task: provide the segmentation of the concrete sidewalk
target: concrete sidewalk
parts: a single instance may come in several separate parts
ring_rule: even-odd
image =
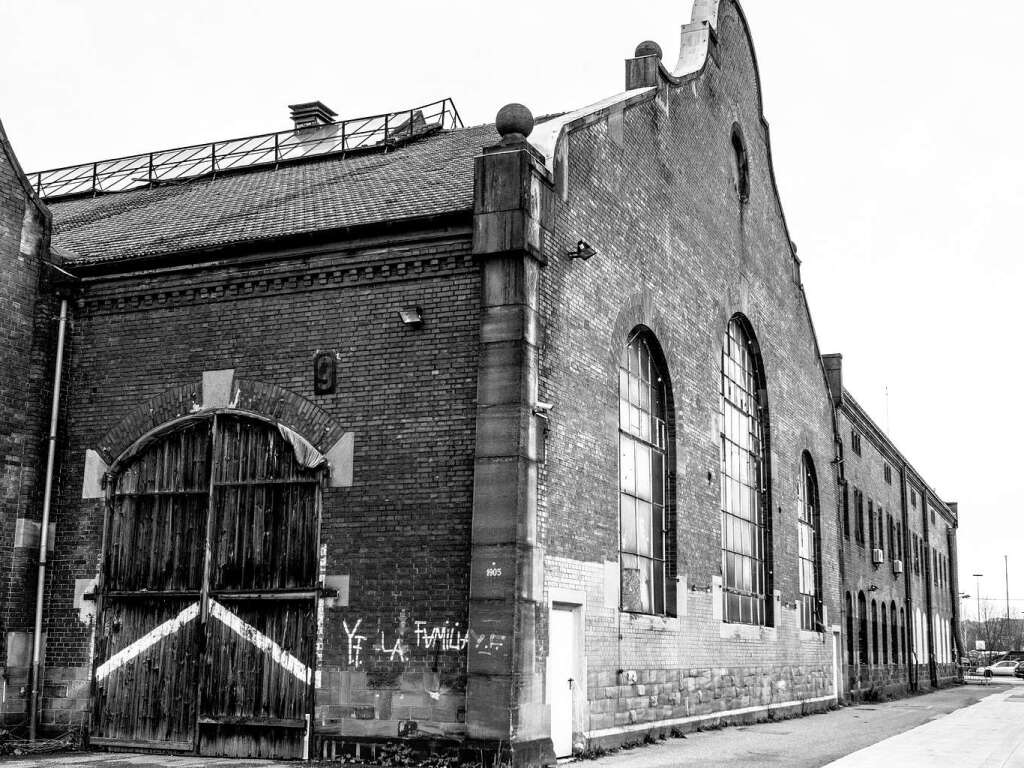
[[[686,738],[670,739],[651,746],[619,751],[594,761],[576,762],[582,768],[672,768],[694,764],[706,768],[822,768],[877,768],[884,765],[893,768],[1024,768],[1024,681],[1001,681],[991,686],[960,686],[889,702],[851,706],[833,712],[792,719],[688,734]],[[0,768],[258,768],[301,768],[302,762],[221,759],[184,755],[152,755],[82,752],[0,758]]]
[[[1024,691],[1019,686],[1006,691],[993,693],[978,703],[884,740],[827,764],[827,768],[874,768],[885,765],[913,768],[953,767],[958,768],[1024,768]]]

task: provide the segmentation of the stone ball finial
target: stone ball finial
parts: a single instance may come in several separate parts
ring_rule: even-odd
[[[502,107],[498,112],[496,118],[496,130],[503,139],[510,138],[527,137],[533,130],[535,123],[532,113],[526,106],[518,103],[511,103]]]
[[[640,43],[635,50],[635,57],[641,57],[655,55],[660,62],[663,56],[663,51],[659,44],[653,41],[648,40]]]

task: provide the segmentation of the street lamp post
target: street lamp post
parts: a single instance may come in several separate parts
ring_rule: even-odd
[[[980,578],[984,575],[980,573],[974,573],[973,575],[976,579],[976,589],[978,624],[978,637],[982,637],[981,609],[980,602]],[[987,648],[987,642],[986,644],[986,651],[990,654],[991,650]],[[985,636],[988,640],[988,634],[986,630]]]
[[[975,573],[971,575],[973,575],[976,579],[976,587],[977,609],[977,613],[979,625],[981,621],[980,596],[980,578],[984,575],[980,573]]]
[[[965,652],[967,651],[966,647],[968,631],[967,622],[964,610],[962,602],[959,614],[960,616],[960,624],[959,631],[962,639],[965,645]],[[960,600],[963,601],[970,598],[969,594],[960,592],[959,595]]]

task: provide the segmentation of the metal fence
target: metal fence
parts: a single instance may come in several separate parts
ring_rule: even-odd
[[[435,130],[462,127],[462,122],[451,98],[401,111],[351,119],[328,124],[188,146],[70,166],[28,174],[38,195],[45,199],[67,196],[121,191],[141,187],[172,183],[241,168],[279,164],[311,157],[377,148],[386,149]]]

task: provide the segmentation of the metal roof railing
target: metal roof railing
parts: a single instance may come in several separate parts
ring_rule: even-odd
[[[387,149],[433,131],[462,127],[462,121],[451,99],[444,100],[405,110],[285,131],[188,146],[70,166],[28,174],[38,195],[43,199],[113,192],[177,182],[244,168],[276,165],[313,157],[351,152],[356,150]]]

